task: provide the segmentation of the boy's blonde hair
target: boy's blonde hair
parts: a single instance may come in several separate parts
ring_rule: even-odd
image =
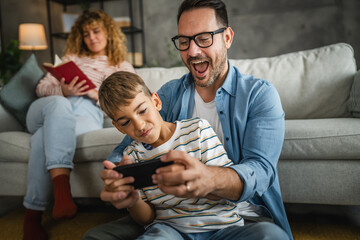
[[[114,120],[114,112],[119,110],[120,106],[129,105],[131,102],[139,93],[143,92],[147,97],[151,98],[152,94],[142,79],[136,74],[129,72],[123,71],[119,71],[114,73],[104,80],[100,87],[98,92],[99,98],[100,107],[110,118]]]

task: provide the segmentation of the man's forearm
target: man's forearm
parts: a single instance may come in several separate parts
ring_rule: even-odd
[[[236,172],[236,171],[231,168],[225,167],[210,167],[214,181],[213,191],[209,194],[209,198],[213,198],[213,196],[215,196],[222,199],[227,199],[235,201],[239,199],[240,199],[241,196],[243,191],[243,186],[244,186],[243,182],[239,176]]]

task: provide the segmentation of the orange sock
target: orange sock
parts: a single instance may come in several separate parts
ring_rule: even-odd
[[[56,219],[69,219],[75,216],[77,212],[77,207],[74,202],[71,193],[70,185],[69,176],[64,174],[65,175],[61,175],[57,176],[52,180],[54,189],[53,192],[55,200],[54,206],[53,209],[53,217]]]
[[[24,218],[23,229],[24,234],[23,236],[23,240],[45,240],[47,239],[47,235],[41,224],[41,220],[43,212],[44,211],[39,211],[28,209],[26,209]]]

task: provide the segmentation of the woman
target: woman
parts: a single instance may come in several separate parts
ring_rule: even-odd
[[[67,40],[63,61],[73,60],[79,67],[96,85],[95,89],[88,90],[84,80],[80,80],[76,77],[67,85],[63,79],[59,81],[49,73],[38,83],[36,90],[39,99],[33,102],[27,114],[27,129],[32,133],[30,150],[27,191],[23,203],[26,209],[24,220],[24,239],[47,239],[46,233],[41,224],[42,213],[49,204],[52,196],[54,196],[53,218],[57,219],[70,218],[76,216],[77,208],[72,198],[69,180],[70,172],[73,167],[73,158],[76,146],[76,136],[83,133],[103,128],[103,114],[98,105],[98,89],[104,79],[112,73],[120,70],[134,72],[132,65],[124,60],[126,55],[125,36],[116,25],[112,18],[99,9],[92,11],[85,11],[76,21]]]

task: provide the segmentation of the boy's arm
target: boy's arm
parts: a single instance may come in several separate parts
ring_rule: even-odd
[[[133,219],[135,221],[140,225],[144,226],[149,224],[152,223],[155,217],[155,212],[152,204],[146,201],[146,197],[142,191],[142,194],[141,194],[143,198],[140,197],[134,204],[127,207],[128,212],[129,211],[130,215]],[[121,164],[128,164],[133,162],[135,160],[130,160],[133,159],[137,159],[137,154],[136,156],[135,151],[129,151],[133,153],[129,155],[127,155],[127,153],[130,149],[134,149],[130,146],[126,146],[132,142],[127,143],[126,145],[126,140],[125,138],[122,142],[116,149],[120,150],[120,148],[123,148],[121,153],[123,160]],[[138,195],[140,190],[136,191],[134,191],[131,193],[134,198]],[[131,140],[131,138],[127,136],[126,137]]]
[[[135,221],[140,225],[143,226],[145,226],[153,222],[153,221],[155,217],[155,211],[153,205],[150,203],[141,199],[139,199],[133,206],[127,209],[128,210],[130,215],[133,219]]]

